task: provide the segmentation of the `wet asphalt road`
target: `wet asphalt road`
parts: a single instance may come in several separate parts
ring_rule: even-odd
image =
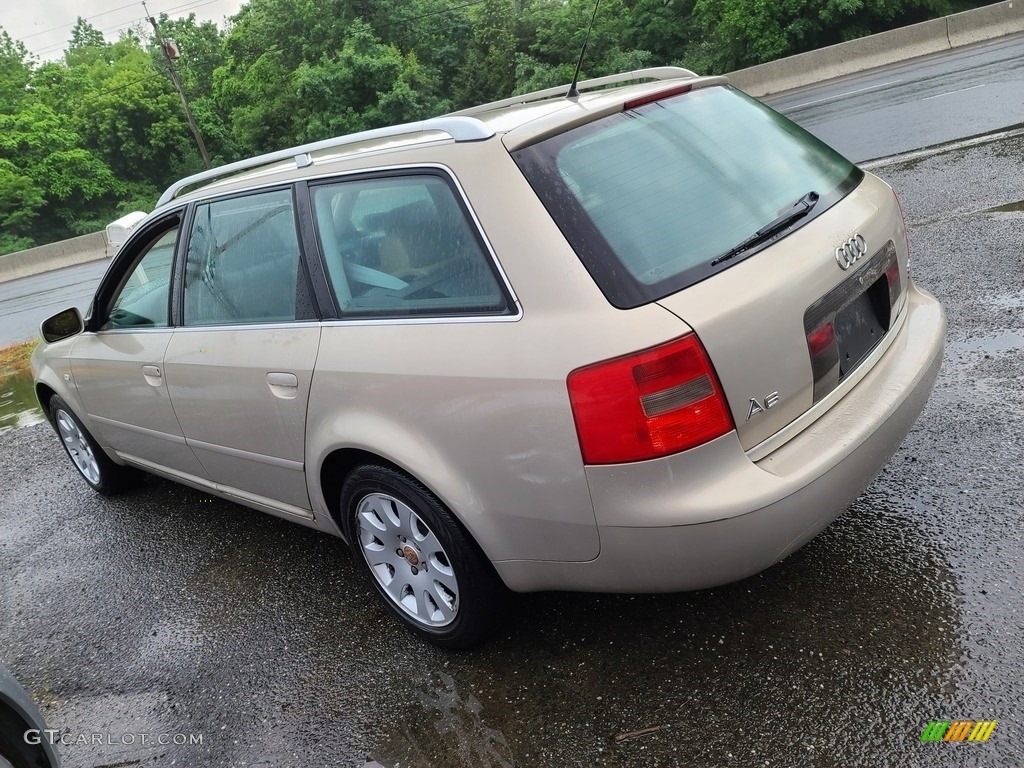
[[[1019,138],[876,170],[899,189],[911,228],[913,275],[944,301],[949,317],[948,355],[928,408],[891,463],[845,516],[800,552],[764,574],[727,587],[691,594],[656,596],[531,595],[518,599],[503,631],[487,646],[469,654],[447,654],[420,644],[397,625],[356,576],[342,542],[154,478],[129,496],[108,500],[88,492],[45,425],[0,434],[0,655],[69,742],[95,733],[116,744],[71,744],[61,749],[68,768],[128,765],[323,767],[330,766],[815,766],[1024,766],[1024,270],[1020,253],[1024,213],[1024,146]],[[922,744],[918,738],[930,720],[998,720],[988,743]],[[201,746],[120,745],[126,734],[199,734]],[[615,735],[649,728],[656,730],[618,743]]]
[[[899,63],[766,97],[765,101],[856,162],[898,154],[1024,123],[1024,35],[1015,35]]]
[[[85,316],[97,286],[110,261],[102,259],[24,278],[0,283],[0,347],[39,337],[39,325],[42,320],[68,307],[77,306]]]

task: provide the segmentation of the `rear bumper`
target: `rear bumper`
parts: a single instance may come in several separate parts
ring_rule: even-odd
[[[494,566],[513,591],[564,590],[615,592],[665,592],[698,589],[725,584],[756,573],[781,560],[815,536],[847,508],[892,456],[924,407],[941,364],[946,320],[938,301],[910,285],[906,319],[891,347],[872,369],[846,396],[804,431],[759,462],[751,462],[732,433],[697,449],[663,459],[627,465],[586,468],[601,538],[600,556],[589,562],[495,561]]]

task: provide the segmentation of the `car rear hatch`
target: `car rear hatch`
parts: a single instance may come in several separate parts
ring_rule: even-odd
[[[798,418],[871,364],[871,355],[895,327],[902,292],[897,243],[903,244],[902,220],[891,190],[878,180],[867,176],[857,189],[822,216],[739,265],[658,301],[692,327],[706,348],[722,384],[744,449],[750,450]],[[860,256],[850,269],[840,268],[836,252]]]
[[[513,151],[514,158],[610,302],[623,310],[655,301],[682,319],[698,335],[718,376],[742,446],[758,458],[776,443],[780,430],[821,413],[870,366],[897,327],[906,275],[907,250],[902,216],[892,191],[882,181],[866,174],[787,119],[731,87],[713,83],[707,88],[670,87],[635,99],[627,90],[620,110]]]

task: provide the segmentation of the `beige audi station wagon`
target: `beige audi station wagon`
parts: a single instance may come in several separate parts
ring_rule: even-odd
[[[447,648],[470,647],[504,617],[506,591],[662,592],[699,589],[743,579],[779,561],[815,536],[849,505],[892,455],[924,406],[940,365],[946,323],[940,305],[911,281],[904,221],[894,191],[780,115],[718,78],[658,67],[581,83],[576,97],[554,88],[432,119],[318,142],[217,168],[174,183],[114,257],[85,319],[73,308],[46,320],[33,362],[38,398],[80,474],[99,493],[114,493],[142,470],[344,538],[384,603],[421,637]]]

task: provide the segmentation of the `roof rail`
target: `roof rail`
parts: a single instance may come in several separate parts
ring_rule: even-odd
[[[679,67],[654,67],[589,79],[577,84],[577,91],[592,90],[605,86],[643,80],[662,80],[699,77],[695,72]],[[484,112],[509,106],[514,106],[566,95],[570,84],[558,86],[516,96],[450,113],[450,116],[471,116]]]
[[[157,203],[158,208],[172,201],[187,187],[253,169],[294,158],[298,167],[305,167],[311,164],[310,153],[340,148],[357,143],[406,135],[435,131],[446,133],[457,142],[478,141],[488,139],[494,135],[494,131],[477,119],[459,116],[445,116],[416,122],[364,131],[269,153],[204,171],[177,181],[164,191]]]

